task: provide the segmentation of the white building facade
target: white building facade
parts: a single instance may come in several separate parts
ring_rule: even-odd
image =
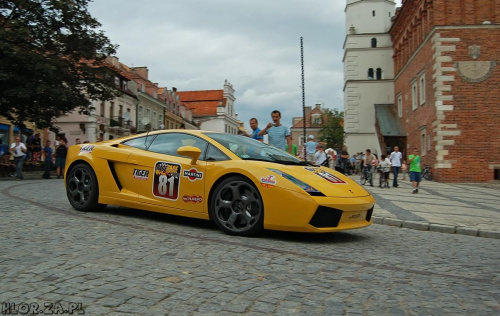
[[[391,0],[347,0],[346,9],[346,36],[344,44],[344,105],[345,109],[344,120],[345,143],[350,154],[364,151],[368,148],[379,155],[385,153],[380,147],[379,136],[377,135],[375,105],[394,104],[394,81],[393,50],[389,31],[391,24],[391,20],[395,12],[395,2]]]

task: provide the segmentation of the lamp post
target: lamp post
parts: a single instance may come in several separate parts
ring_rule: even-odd
[[[301,60],[301,73],[302,73],[301,77],[302,81],[302,97],[303,117],[303,146],[305,146],[306,138],[306,119],[305,98],[305,87],[304,72],[304,68],[303,47],[303,37],[300,37]],[[308,153],[304,154],[304,159],[307,163],[307,154]]]

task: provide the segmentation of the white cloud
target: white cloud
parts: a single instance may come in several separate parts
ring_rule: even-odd
[[[342,47],[345,35],[345,1],[333,0],[212,0],[208,1],[188,0],[178,1],[164,0],[131,1],[109,0],[96,0],[89,5],[89,12],[103,24],[102,28],[113,43],[120,45],[117,56],[124,63],[130,66],[148,66],[150,80],[168,88],[175,87],[179,90],[202,90],[221,89],[226,79],[234,86],[236,99],[236,112],[247,128],[250,117],[258,117],[261,127],[270,120],[270,112],[275,109],[282,111],[283,123],[290,127],[292,116],[302,116],[302,100],[300,50],[300,36],[304,38],[304,61],[306,106],[313,106],[318,102],[329,108],[343,108],[343,80]]]

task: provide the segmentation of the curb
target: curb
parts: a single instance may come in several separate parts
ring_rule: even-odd
[[[491,231],[472,228],[461,226],[446,225],[433,223],[413,221],[407,220],[402,220],[394,218],[390,218],[373,216],[373,223],[376,224],[391,226],[410,229],[424,231],[430,231],[442,233],[453,234],[482,237],[487,238],[500,239],[500,232]]]

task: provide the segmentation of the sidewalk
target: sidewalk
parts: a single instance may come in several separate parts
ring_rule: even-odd
[[[373,215],[374,223],[424,231],[433,231],[445,233],[484,237],[500,239],[500,181],[482,184],[451,184],[422,180],[418,194],[412,194],[411,184],[408,179],[404,180],[400,179],[398,188],[378,188],[378,175],[374,180],[374,187],[363,185],[376,199],[376,203]],[[31,180],[42,180],[43,171],[39,170],[31,171],[24,171],[24,181]],[[17,181],[11,177],[0,177],[0,181]],[[350,177],[359,183],[359,176],[354,175]],[[54,171],[51,178],[56,179]]]
[[[493,238],[500,239],[500,182],[496,182],[481,184],[470,184],[438,183],[433,181],[421,180],[418,194],[412,194],[412,188],[408,178],[404,180],[399,179],[399,188],[378,188],[378,174],[374,180],[374,188],[367,184],[363,186],[376,198],[376,204],[373,215],[374,223],[419,230]],[[359,183],[359,176],[354,175],[350,177]]]

